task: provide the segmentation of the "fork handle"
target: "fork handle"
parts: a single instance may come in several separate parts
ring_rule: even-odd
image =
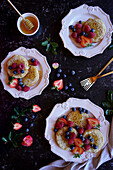
[[[113,71],[109,72],[100,76],[97,77],[97,79],[103,77],[107,76],[108,75],[113,74]]]
[[[100,75],[108,66],[113,60],[113,56],[111,59],[104,67],[97,75],[97,78],[99,74]],[[109,73],[110,73],[110,72],[109,71]],[[105,74],[104,73],[104,75],[105,75]],[[99,75],[99,77],[100,77],[100,76]],[[102,77],[103,77],[103,76],[102,75]]]

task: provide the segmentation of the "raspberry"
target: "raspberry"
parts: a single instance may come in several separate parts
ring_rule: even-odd
[[[37,66],[39,64],[38,60],[35,60],[33,63],[34,66]]]
[[[71,36],[74,38],[77,38],[77,33],[75,32],[73,32]]]
[[[12,67],[14,70],[17,66],[17,64],[15,63],[14,64],[13,62]]]
[[[77,43],[80,43],[81,42],[81,38],[79,37],[77,37],[76,40]]]
[[[89,124],[87,124],[86,127],[87,130],[89,130],[93,127]]]
[[[86,25],[84,29],[85,32],[90,32],[91,28],[90,29],[89,25]]]
[[[74,26],[76,26],[76,29],[78,29],[82,28],[82,24],[78,23]]]
[[[84,133],[84,129],[83,128],[79,128],[78,130],[79,134],[83,134]]]
[[[70,145],[74,143],[74,140],[73,139],[69,139],[68,141],[68,145],[69,143]]]
[[[64,125],[64,123],[60,121],[56,123],[56,129],[62,128]]]
[[[19,66],[19,68],[23,70],[25,67],[26,66],[22,63],[20,63]]]
[[[22,89],[23,88],[19,85],[16,87],[18,91],[21,91]]]
[[[80,35],[82,31],[80,30],[82,29],[78,29],[77,32],[78,35]]]
[[[30,87],[26,86],[24,88],[23,86],[23,91],[26,92],[30,90]]]
[[[90,145],[84,145],[85,151],[89,150],[91,147]]]
[[[68,126],[71,127],[74,125],[72,121],[68,121]]]
[[[93,32],[89,32],[88,38],[89,37],[90,38],[94,38],[95,37],[95,33]]]
[[[18,75],[19,74],[21,73],[21,69],[19,67],[17,70]]]
[[[73,132],[69,134],[70,139],[74,140],[76,138],[76,134]]]
[[[89,144],[89,140],[86,138],[84,142],[84,144],[87,144],[85,145]]]

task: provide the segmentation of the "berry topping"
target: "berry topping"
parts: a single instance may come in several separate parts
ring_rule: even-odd
[[[30,90],[30,87],[26,86],[24,88],[23,86],[23,91],[26,92]]]
[[[75,71],[73,69],[71,72],[72,75],[75,75]]]
[[[30,126],[33,127],[34,125],[32,122]]]
[[[29,132],[29,129],[27,127],[26,132]]]
[[[88,38],[89,37],[90,38],[94,38],[95,37],[95,33],[93,32],[89,32]]]
[[[32,115],[32,119],[35,119],[35,115]]]
[[[80,19],[79,23],[82,24],[82,21]]]
[[[83,111],[80,111],[80,114],[83,114]]]
[[[69,135],[70,139],[74,140],[76,138],[76,134],[73,132],[72,131]]]
[[[80,139],[84,142],[85,141],[85,137],[82,136]]]
[[[84,114],[86,111],[86,109],[83,109]]]
[[[64,115],[63,118],[66,119],[66,115]]]
[[[84,37],[86,33],[84,32],[81,33]]]
[[[87,144],[85,145],[89,144],[89,141],[86,137],[84,143],[85,144]]]
[[[79,134],[83,134],[84,133],[84,129],[83,128],[79,128],[78,130]]]
[[[83,145],[83,141],[79,138],[75,138],[74,140],[74,144],[77,146],[82,147]]]
[[[65,90],[68,90],[68,86],[65,86]]]
[[[21,73],[21,69],[19,68],[17,68],[17,73],[20,74]]]
[[[74,125],[72,121],[68,121],[68,126],[71,127]]]
[[[92,42],[92,40],[91,39],[84,36],[81,36],[81,45],[82,47],[86,47],[90,45]]]
[[[75,112],[76,111],[76,107],[73,107],[72,110],[73,111]]]
[[[38,112],[42,109],[37,105],[33,105],[32,110],[34,112]]]
[[[93,148],[94,145],[92,144],[89,145]]]
[[[72,145],[71,148],[71,150],[74,150],[75,146]]]
[[[94,144],[93,147],[95,149],[99,148],[97,146],[97,145]]]
[[[15,63],[13,63],[12,66],[13,69],[17,68],[17,64]]]
[[[59,68],[58,71],[60,73],[62,73],[62,69]]]
[[[23,80],[20,78],[17,80],[20,82]]]
[[[22,87],[19,85],[15,88],[19,91],[22,91]]]
[[[26,86],[24,85],[23,83],[21,86],[22,88]]]
[[[98,127],[99,125],[99,120],[95,118],[88,118],[88,123],[93,127]]]
[[[77,32],[74,32],[70,35],[74,38],[77,38]]]
[[[66,119],[62,118],[61,118],[58,120],[62,122],[66,125],[68,124]]]
[[[64,127],[64,123],[59,121],[60,122],[57,122],[55,127],[57,128],[55,129],[59,129],[63,127]]]
[[[35,60],[33,57],[31,60],[32,64]]]
[[[76,146],[75,147],[72,152],[73,152],[73,154],[79,153],[80,155],[83,154],[84,151],[83,148]]]
[[[74,26],[76,26],[76,29],[78,29],[82,28],[82,24],[78,23]]]
[[[63,80],[61,79],[59,80],[57,80],[53,82],[53,86],[57,88],[59,90],[61,90],[63,87]]]
[[[24,70],[21,70],[22,75],[24,72]]]
[[[12,72],[15,74],[17,74],[17,71],[15,70]]]
[[[69,146],[70,145],[74,143],[74,140],[73,139],[69,139],[68,142]]]
[[[84,147],[85,151],[89,150],[91,147],[91,146],[87,144],[88,145],[84,145]]]
[[[86,110],[86,114],[89,114],[89,112],[90,111]]]
[[[77,32],[78,35],[80,35],[82,31],[80,30],[82,29],[78,29]]]
[[[10,83],[10,85],[9,83],[10,88],[15,88],[18,84],[18,79],[13,79]]]
[[[91,32],[95,32],[95,31],[92,27]]]
[[[79,126],[76,126],[77,131],[79,128]]]
[[[72,127],[69,127],[68,130],[71,131],[72,131]]]
[[[70,25],[69,28],[70,29],[72,30],[74,27],[73,25]]]
[[[72,85],[72,83],[69,83],[69,87],[73,86]]]
[[[54,131],[55,133],[59,130],[55,128]]]
[[[12,66],[7,67],[11,70],[12,68]]]
[[[76,40],[77,43],[80,43],[81,42],[81,38],[79,37],[77,37]]]
[[[89,141],[92,137],[90,136],[88,136]]]
[[[92,138],[89,140],[92,142],[94,142],[94,139]]]
[[[66,135],[65,138],[68,139],[69,139],[69,135]]]
[[[25,67],[26,66],[22,63],[20,63],[19,66],[19,68],[23,70]]]
[[[25,122],[29,121],[28,120],[28,118],[25,118]]]
[[[80,139],[83,135],[81,134],[79,135]]]
[[[77,109],[81,112],[82,110],[81,106],[80,108]]]
[[[91,30],[92,29],[88,26],[90,25],[86,25],[84,29],[85,32],[90,32]]]
[[[37,66],[39,64],[38,60],[35,60],[33,63],[34,66]]]
[[[60,76],[60,74],[58,72],[57,75],[58,79]]]
[[[74,32],[76,32],[76,29],[74,28],[71,30]]]
[[[66,76],[68,75],[64,74],[64,78],[68,77]]]
[[[89,130],[93,127],[89,124],[87,124],[86,127],[87,130]]]
[[[67,130],[65,134],[68,135],[71,133],[68,131]]]
[[[88,37],[88,35],[89,34],[85,33],[85,37]]]
[[[73,88],[71,88],[71,91],[74,92],[76,90]]]

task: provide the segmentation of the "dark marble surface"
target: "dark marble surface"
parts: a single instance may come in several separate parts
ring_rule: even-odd
[[[4,145],[0,139],[0,169],[7,170],[15,170],[24,169],[29,170],[34,169],[32,170],[38,169],[43,166],[48,164],[53,161],[61,158],[51,152],[49,142],[44,138],[45,124],[45,119],[50,113],[52,109],[56,103],[61,103],[65,101],[70,97],[88,98],[97,105],[101,106],[102,101],[105,100],[107,90],[113,88],[113,75],[107,77],[100,80],[87,92],[82,89],[79,83],[84,78],[94,75],[105,65],[107,61],[111,59],[113,51],[105,50],[103,54],[100,54],[90,59],[87,59],[83,57],[74,57],[68,50],[63,47],[63,44],[59,36],[59,32],[61,28],[61,21],[64,16],[68,13],[70,9],[75,8],[85,3],[89,5],[96,6],[100,6],[105,12],[109,14],[112,22],[113,22],[113,1],[111,0],[57,0],[41,0],[43,1],[35,0],[32,1],[28,0],[25,1],[21,0],[16,1],[12,0],[16,7],[23,13],[27,12],[31,12],[38,16],[40,21],[40,28],[37,34],[31,37],[27,37],[21,34],[17,29],[16,23],[18,18],[18,15],[9,4],[7,1],[1,0],[0,3],[0,63],[5,58],[9,51],[13,51],[19,47],[22,46],[29,48],[35,48],[41,52],[42,54],[47,56],[47,60],[50,66],[55,61],[59,62],[63,70],[63,72],[67,74],[67,78],[63,80],[65,85],[70,81],[75,89],[74,92],[62,90],[61,92],[51,91],[52,82],[56,79],[56,73],[58,72],[52,69],[50,76],[50,84],[43,92],[40,96],[37,96],[29,100],[20,99],[16,99],[11,96],[8,92],[4,90],[1,81],[0,84],[0,138],[7,135],[9,131],[10,117],[12,115],[13,109],[16,105],[23,107],[28,107],[35,103],[37,103],[43,110],[39,113],[34,121],[34,127],[30,128],[29,134],[33,137],[34,141],[31,147],[26,148],[21,146],[19,148],[15,148],[11,145]],[[58,51],[58,55],[48,54],[45,52],[45,48],[41,46],[41,42],[45,40],[45,38],[51,36],[53,41],[58,42],[59,46]],[[110,161],[100,166],[100,170],[106,169],[113,170],[113,160]],[[76,75],[74,78],[69,76],[68,71],[70,72],[72,69],[76,70]],[[106,70],[108,71],[113,70],[113,62]]]

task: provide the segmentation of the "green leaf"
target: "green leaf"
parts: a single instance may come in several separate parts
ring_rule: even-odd
[[[50,50],[50,44],[47,44],[47,46],[46,51],[49,52]]]
[[[8,137],[9,139],[11,141],[12,134],[10,130],[9,135]]]
[[[51,87],[51,90],[55,90],[56,89],[55,85],[54,87]]]
[[[17,122],[20,123],[20,118],[19,119],[18,117]]]
[[[46,46],[48,43],[47,39],[46,41],[42,42],[41,44],[42,46]]]
[[[46,39],[49,41],[52,39],[50,37]]]
[[[17,119],[19,117],[14,115],[13,115],[12,114],[11,119]]]
[[[15,148],[19,147],[18,146],[17,142],[15,141],[12,142],[12,143]]]
[[[78,158],[76,157],[80,158],[81,155],[79,154],[75,154],[73,158]]]
[[[108,108],[105,112],[106,115],[112,115],[113,114],[113,110],[109,109]]]
[[[93,46],[92,42],[91,44],[89,44],[85,47],[88,47]]]
[[[56,55],[57,55],[56,48],[52,48],[52,52]]]
[[[4,142],[8,142],[8,140],[4,137],[2,137],[2,139]]]
[[[109,50],[113,49],[113,45],[112,43],[109,47]]]
[[[113,102],[113,91],[111,90],[109,90],[107,96],[108,102],[109,100],[112,104]]]
[[[103,107],[107,108],[111,108],[112,106],[110,102],[102,102]]]
[[[18,115],[19,115],[19,113],[17,109],[18,108],[14,108],[14,112]]]
[[[52,46],[53,47],[58,47],[58,43],[54,42],[50,42],[50,43]]]

